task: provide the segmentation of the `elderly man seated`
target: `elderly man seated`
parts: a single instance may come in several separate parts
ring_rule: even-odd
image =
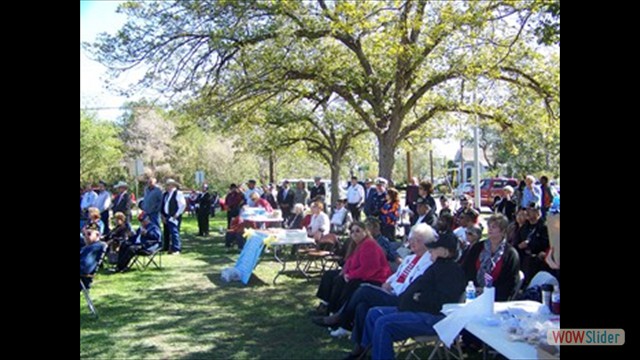
[[[433,325],[445,317],[440,313],[444,303],[457,303],[465,288],[465,278],[463,270],[454,260],[457,250],[457,238],[450,233],[442,235],[436,242],[428,243],[430,257],[433,263],[421,276],[416,279],[400,294],[397,307],[374,307],[369,310],[366,317],[363,334],[360,343],[347,358],[358,358],[366,349],[372,348],[372,359],[394,359],[393,342],[421,335],[434,334]]]
[[[117,272],[121,272],[127,269],[131,260],[138,250],[143,249],[147,251],[153,251],[160,247],[161,232],[158,226],[151,222],[149,216],[142,212],[138,218],[141,224],[135,235],[131,237],[121,245],[118,257]]]

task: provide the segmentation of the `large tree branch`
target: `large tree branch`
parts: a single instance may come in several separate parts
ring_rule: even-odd
[[[416,130],[424,124],[439,112],[448,110],[448,108],[441,106],[434,106],[421,116],[419,117],[411,123],[404,127],[399,133],[396,139],[398,143],[408,137],[412,132]]]
[[[419,99],[429,90],[438,85],[444,82],[457,77],[460,74],[456,71],[451,69],[451,71],[439,74],[431,78],[418,88],[402,107],[400,112],[400,116],[404,117],[416,104]]]

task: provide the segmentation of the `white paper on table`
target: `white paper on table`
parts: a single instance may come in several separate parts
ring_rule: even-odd
[[[469,322],[473,320],[491,316],[494,314],[493,310],[495,299],[495,288],[485,288],[482,294],[478,297],[464,306],[456,310],[434,325],[434,329],[443,343],[449,348],[456,337],[465,326]]]

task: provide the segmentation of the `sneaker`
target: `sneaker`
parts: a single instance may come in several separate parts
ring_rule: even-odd
[[[180,255],[180,251],[175,251],[169,254],[173,255]]]
[[[336,330],[333,331],[329,334],[333,337],[343,337],[351,335],[351,332],[341,327]]]

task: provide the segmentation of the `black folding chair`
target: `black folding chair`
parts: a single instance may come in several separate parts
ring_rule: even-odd
[[[146,270],[152,263],[156,269],[161,269],[162,248],[160,242],[157,243],[147,248],[142,248],[137,250],[132,261],[133,266],[135,266],[142,271]],[[156,263],[156,256],[159,259]]]
[[[87,286],[91,283],[96,273],[101,266],[106,254],[108,245],[102,241],[102,252],[98,255],[98,259],[97,264],[94,271],[90,274],[80,275],[80,286],[81,288],[89,308],[92,314],[98,317],[97,312],[91,298],[89,294],[89,290]],[[85,286],[85,281],[82,281],[84,277],[87,283]]]

